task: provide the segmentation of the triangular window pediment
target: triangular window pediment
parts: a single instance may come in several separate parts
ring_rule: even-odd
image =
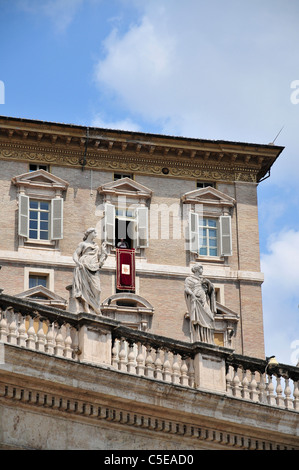
[[[54,306],[59,308],[63,308],[65,309],[67,305],[67,301],[63,298],[43,286],[39,285],[21,293],[16,295],[16,297],[25,299],[46,305]]]
[[[68,186],[68,183],[62,179],[42,169],[26,173],[16,176],[12,179],[12,183],[20,187],[27,187],[54,188],[62,190],[66,190]]]
[[[102,194],[117,196],[136,197],[141,197],[146,199],[151,198],[152,192],[150,189],[139,183],[138,183],[130,178],[125,177],[119,180],[107,183],[103,185],[98,188],[98,192]]]
[[[208,205],[212,205],[232,207],[235,203],[235,199],[212,187],[205,187],[207,188],[202,188],[191,191],[184,194],[181,199],[183,203],[187,203]]]

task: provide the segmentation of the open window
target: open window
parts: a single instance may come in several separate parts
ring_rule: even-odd
[[[44,170],[40,169],[15,177],[12,181],[18,188],[18,203],[19,207],[18,216],[18,233],[21,240],[21,244],[46,244],[56,246],[58,240],[63,239],[63,192],[68,188],[68,183]]]
[[[188,250],[197,257],[205,257],[210,258],[232,256],[232,210],[235,203],[234,199],[211,187],[206,187],[185,194],[182,198],[182,202],[189,205],[188,226]]]
[[[227,215],[221,216],[217,218],[205,217],[201,214],[189,211],[189,235],[190,251],[199,255],[200,256],[214,257],[221,256],[231,256],[232,254],[231,216]]]
[[[152,193],[149,189],[129,178],[123,178],[112,183],[108,183],[97,189],[104,197],[104,237],[107,244],[113,248],[142,249],[148,247],[149,240],[148,227],[148,211],[147,202],[150,200]]]

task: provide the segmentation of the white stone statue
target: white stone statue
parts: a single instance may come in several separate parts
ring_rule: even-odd
[[[102,242],[101,251],[94,240],[97,236],[96,228],[89,228],[85,233],[82,241],[78,246],[73,255],[76,266],[74,273],[72,289],[72,296],[76,301],[76,310],[77,312],[81,311],[91,313],[101,314],[100,305],[100,294],[101,290],[100,285],[100,269],[103,265],[108,255],[106,249],[106,243]]]
[[[191,342],[198,341],[214,344],[214,316],[216,312],[216,303],[215,290],[213,284],[207,279],[202,276],[203,270],[203,266],[197,263],[191,269],[193,274],[186,278],[185,283],[185,298],[188,310],[188,314],[186,316],[190,322]]]

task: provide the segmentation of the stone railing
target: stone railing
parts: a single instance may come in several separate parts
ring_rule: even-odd
[[[233,398],[299,412],[299,368],[281,364],[273,365],[264,360],[235,354],[229,349],[201,343],[188,343],[156,335],[126,327],[119,322],[104,317],[87,314],[75,314],[3,294],[0,297],[0,343],[12,345],[65,359],[112,369],[124,373],[179,386],[215,393],[220,393]],[[5,347],[4,354],[1,362],[5,362]]]

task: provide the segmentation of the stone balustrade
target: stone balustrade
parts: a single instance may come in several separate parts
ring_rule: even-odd
[[[156,335],[126,327],[119,322],[104,317],[83,313],[79,315],[2,294],[0,296],[0,343],[33,350],[40,353],[96,366],[110,368],[119,372],[184,387],[226,395],[234,399],[245,400],[264,405],[299,412],[299,368],[281,364],[273,365],[264,360],[235,354],[231,349],[200,343],[188,343]],[[5,362],[5,353],[2,359],[0,354],[0,362]]]

